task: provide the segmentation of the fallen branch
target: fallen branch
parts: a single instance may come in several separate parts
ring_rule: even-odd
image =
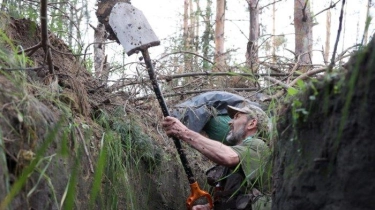
[[[290,87],[294,86],[297,82],[298,80],[302,80],[306,79],[310,76],[320,73],[325,72],[327,67],[323,67],[321,68],[315,69],[311,71],[305,73],[299,76],[287,85],[291,86]],[[264,100],[265,101],[270,101],[274,99],[276,99],[282,96],[285,92],[285,88],[283,85],[284,89],[280,90],[275,94]]]
[[[296,78],[291,82],[290,81],[289,85],[292,86],[296,84],[298,80],[304,80],[313,75],[323,72],[327,69],[327,67],[323,67],[321,68],[315,69],[311,71],[305,73],[301,75]]]
[[[192,81],[185,84],[181,86],[173,87],[172,90],[175,90],[187,87],[191,85],[192,85],[196,84],[198,80],[202,80],[202,78],[197,78]]]
[[[45,65],[44,67],[42,66],[43,67],[28,68],[1,68],[0,66],[0,70],[11,71],[34,71],[39,70],[45,68]]]
[[[194,55],[201,58],[206,61],[212,64],[213,65],[215,65],[215,62],[213,62],[207,58],[205,58],[205,57],[193,52],[187,51],[178,51],[170,53],[164,55],[157,60],[161,60],[171,55],[176,54],[189,54]]]
[[[188,91],[182,91],[174,93],[167,93],[162,95],[165,97],[181,96],[185,95],[201,93],[213,91],[224,91],[231,92],[238,91],[236,92],[244,91],[248,92],[252,91],[256,91],[259,89],[255,88],[225,88],[221,89],[204,89]],[[148,99],[153,99],[156,97],[153,95],[149,95],[145,96],[132,99],[130,100],[132,101],[136,101]]]
[[[360,47],[362,45],[360,44],[356,44],[354,45],[350,47],[349,47],[340,53],[335,60],[335,62],[336,62],[346,57],[344,55],[351,49],[356,47]]]
[[[27,49],[19,51],[18,54],[20,54],[24,52],[25,54],[26,52],[28,57],[29,56],[30,56],[37,50],[41,47],[42,47],[42,43],[41,42],[39,43],[38,44],[31,47]],[[28,51],[30,53],[27,53]]]
[[[291,74],[287,73],[274,73],[270,74],[262,73],[263,74],[255,73],[245,73],[225,72],[192,72],[190,73],[186,73],[171,75],[162,75],[158,77],[158,79],[163,80],[169,81],[173,79],[181,78],[185,77],[204,76],[237,76],[252,77],[269,76],[280,77],[284,76],[288,76]],[[294,76],[299,76],[297,75],[296,75]]]
[[[291,87],[291,86],[282,82],[281,81],[271,77],[267,76],[265,76],[264,79],[272,82],[281,86],[285,89],[287,89]]]
[[[191,73],[187,73],[171,75],[162,75],[157,77],[157,80],[164,80],[168,82],[172,81],[174,79],[182,78],[186,77],[207,76],[230,76],[259,77],[270,76],[277,77],[290,76],[290,74],[288,73],[282,73],[264,74],[260,74],[254,73],[256,74],[244,73],[222,72],[193,72]],[[130,81],[126,83],[121,84],[121,81],[126,80],[131,80],[131,78],[121,78],[117,80],[107,80],[110,82],[114,82],[116,83],[108,88],[112,91],[117,90],[124,87],[132,85],[137,85],[144,84],[149,82],[149,78],[144,78],[140,77],[142,78],[137,78],[132,81]],[[296,73],[292,75],[294,76],[298,76],[301,74]]]
[[[282,90],[280,90],[275,94],[271,96],[270,96],[262,101],[265,101],[263,102],[274,100],[272,99],[277,99],[284,95],[285,91],[283,88]]]

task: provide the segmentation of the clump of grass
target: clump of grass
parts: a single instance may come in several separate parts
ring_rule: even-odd
[[[101,208],[108,209],[117,209],[121,205],[122,207],[126,206],[126,209],[140,209],[138,195],[137,191],[139,187],[131,181],[135,177],[145,168],[151,170],[160,163],[161,151],[153,144],[152,140],[142,130],[135,119],[125,113],[122,108],[117,108],[111,115],[104,111],[100,112],[99,116],[96,120],[104,129],[101,147],[97,164],[97,169],[93,183],[90,203],[92,207],[95,202],[100,204]],[[102,196],[98,199],[98,195],[102,182],[104,183],[101,194],[107,196]]]
[[[7,163],[6,156],[5,147],[4,142],[2,136],[2,131],[0,128],[0,165],[2,165],[3,167],[2,172],[4,176],[4,180],[5,182],[4,187],[6,188],[1,190],[5,190],[5,193],[8,193],[9,191],[9,174],[8,169],[9,168],[5,167]]]
[[[137,121],[136,117],[127,114],[122,110],[124,109],[120,107],[114,111],[112,115],[109,116],[108,114],[102,113],[101,119],[104,120],[106,125],[111,127],[109,128],[117,133],[121,139],[123,149],[125,153],[129,155],[133,159],[134,163],[139,163],[137,162],[142,161],[146,164],[151,167],[160,164],[161,150],[154,144],[152,139],[143,132]]]
[[[37,167],[38,163],[39,163],[46,152],[48,147],[55,138],[58,132],[58,130],[61,125],[60,123],[57,123],[54,127],[48,134],[45,140],[36,152],[35,156],[27,167],[25,167],[20,176],[11,187],[9,192],[6,196],[1,202],[0,205],[0,209],[6,209],[15,197],[21,190],[25,184],[29,177],[34,171]]]
[[[20,49],[14,46],[4,31],[0,30],[0,76],[5,76],[16,89],[3,93],[7,98],[14,99],[11,103],[20,122],[27,130],[21,133],[17,130],[9,119],[10,114],[4,115],[0,112],[0,120],[6,123],[15,135],[15,138],[21,138],[27,144],[36,145],[28,149],[36,155],[21,171],[12,185],[6,180],[8,194],[0,203],[0,209],[10,208],[14,199],[24,193],[29,201],[41,186],[42,182],[46,183],[52,196],[49,202],[57,209],[73,209],[82,205],[77,203],[77,188],[81,179],[81,158],[86,158],[81,144],[75,141],[76,125],[71,108],[66,104],[60,101],[57,93],[52,92],[43,85],[36,82],[31,85],[27,80],[26,68],[33,63],[23,54],[17,54]],[[131,179],[145,167],[151,171],[160,163],[161,149],[155,146],[152,139],[143,132],[136,118],[125,114],[122,108],[118,108],[110,115],[103,111],[97,121],[104,129],[98,156],[95,166],[95,170],[91,188],[89,204],[90,209],[117,209],[121,206],[127,209],[140,209],[137,187]],[[45,102],[59,110],[60,123],[55,124],[51,130],[46,126],[43,136],[36,136],[38,120],[44,120],[45,114],[40,115],[40,119],[35,119],[30,112],[40,112],[40,110],[33,110],[34,106],[41,104],[39,101]],[[61,181],[51,176],[50,169],[59,165],[54,164],[57,157],[66,159],[73,166],[64,169],[70,175],[64,189],[57,191],[56,183]],[[0,133],[0,161],[6,166],[6,156],[2,133]],[[36,178],[36,182],[25,193],[24,189],[31,177]],[[30,87],[34,90],[35,98],[27,92]],[[10,172],[5,169],[7,178]]]
[[[3,142],[3,132],[0,133],[0,160],[4,162],[2,165],[5,174],[6,196],[1,198],[0,203],[0,209],[6,209],[11,208],[12,202],[16,197],[20,197],[20,193],[24,194],[28,201],[38,191],[42,181],[46,183],[52,196],[51,200],[53,204],[57,209],[61,209],[63,201],[59,206],[56,190],[48,173],[56,154],[47,154],[51,147],[52,142],[62,137],[62,144],[66,144],[68,136],[64,130],[62,136],[59,135],[63,124],[67,122],[67,117],[72,115],[62,115],[60,120],[57,124],[55,119],[46,119],[50,117],[48,108],[38,101],[28,93],[28,86],[30,85],[27,80],[26,68],[33,63],[23,54],[17,54],[21,47],[16,47],[4,31],[0,29],[0,75],[5,81],[1,87],[0,102],[1,105],[6,104],[8,111],[0,113],[1,130],[6,129],[7,133],[6,135],[11,136],[13,142],[6,145],[12,148],[22,151],[32,154],[27,162],[23,162],[21,155],[15,161],[16,166],[16,171],[9,171],[7,161],[8,156],[5,151],[10,148],[6,148]],[[59,104],[55,97],[48,94],[43,94],[42,100],[48,101],[52,104]],[[26,188],[26,183],[30,183],[31,176],[37,180],[32,186]],[[43,132],[43,137],[37,130],[41,124],[46,125]],[[9,179],[11,173],[15,176],[15,180],[12,184]],[[69,198],[64,200],[74,204],[75,200],[68,197]],[[6,21],[4,16],[0,13],[0,19]],[[64,150],[63,153],[67,154],[67,148],[63,146]],[[67,113],[71,112],[69,110],[62,108]],[[70,181],[71,187],[76,185]],[[17,121],[15,123],[13,117],[16,117]],[[4,24],[0,26],[4,29]],[[44,88],[37,86],[41,90]],[[48,93],[48,90],[43,93]]]

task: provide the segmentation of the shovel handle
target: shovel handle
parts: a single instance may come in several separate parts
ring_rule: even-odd
[[[210,204],[210,209],[214,208],[213,207],[213,202],[211,197],[209,193],[205,191],[201,190],[197,182],[195,182],[191,184],[190,183],[191,193],[186,202],[187,206],[187,209],[190,210],[192,209],[194,202],[198,199],[202,197],[204,197],[207,199],[209,206]]]
[[[151,83],[157,99],[162,110],[163,116],[165,117],[170,116],[170,114],[166,104],[164,98],[158,85],[154,71],[154,68],[149,55],[148,50],[147,48],[141,50],[143,57],[144,61],[146,65]]]
[[[154,71],[154,68],[149,55],[147,48],[141,50],[148,72],[155,94],[163,113],[164,117],[170,116],[168,109],[160,89],[157,82]],[[172,138],[178,153],[184,169],[187,176],[190,184],[194,183],[195,181],[192,171],[189,165],[185,154],[181,146],[181,144],[178,138],[172,137],[174,138]]]
[[[211,210],[213,206],[212,198],[208,192],[201,190],[198,184],[195,180],[191,169],[189,165],[185,154],[181,146],[179,139],[175,137],[172,138],[177,150],[184,169],[189,181],[191,190],[191,194],[188,198],[186,202],[188,210],[190,210],[197,199],[205,196],[209,203]],[[155,75],[154,70],[147,48],[141,50],[148,72],[155,94],[163,113],[164,117],[170,116],[167,106],[164,99],[157,82]]]

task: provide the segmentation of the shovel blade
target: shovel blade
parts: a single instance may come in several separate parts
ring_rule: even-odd
[[[160,42],[158,38],[155,34],[147,20],[141,11],[136,8],[130,4],[122,2],[119,2],[112,8],[109,19],[109,23],[112,29],[115,33],[122,46],[123,46],[128,56],[139,50],[144,50],[150,47],[160,45]]]

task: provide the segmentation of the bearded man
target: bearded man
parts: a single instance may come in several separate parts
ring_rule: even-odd
[[[177,138],[186,142],[217,165],[210,169],[206,172],[208,184],[213,185],[214,210],[235,210],[243,209],[247,210],[270,209],[270,200],[266,197],[262,191],[270,186],[268,172],[269,174],[269,149],[265,142],[257,137],[265,134],[269,129],[269,123],[268,118],[261,109],[252,105],[246,105],[240,108],[231,106],[227,106],[227,111],[230,118],[229,124],[230,130],[226,138],[228,146],[218,141],[212,140],[196,132],[189,129],[177,119],[172,117],[165,117],[162,123],[163,128],[168,136]],[[209,204],[203,205],[195,205],[192,210],[210,210]]]

